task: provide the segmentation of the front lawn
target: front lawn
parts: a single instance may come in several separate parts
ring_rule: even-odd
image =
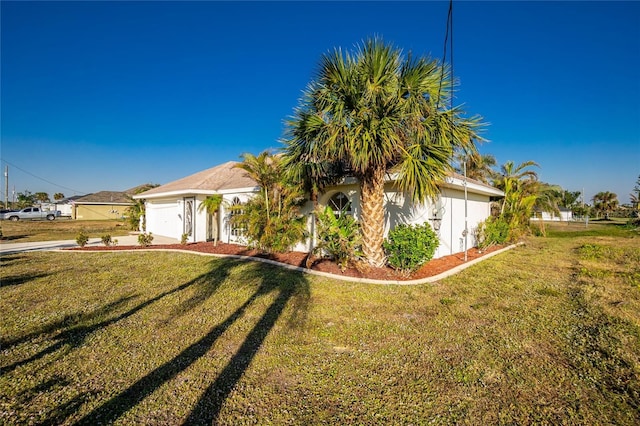
[[[2,256],[0,299],[2,347],[0,387],[0,423],[13,424],[199,424],[400,424],[503,423],[638,424],[640,420],[640,236],[633,230],[603,227],[587,235],[551,225],[550,238],[531,238],[526,245],[487,260],[435,285],[385,286],[348,283],[299,274],[270,265],[165,252],[31,253]]]

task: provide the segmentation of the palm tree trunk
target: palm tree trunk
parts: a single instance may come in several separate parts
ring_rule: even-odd
[[[361,177],[361,203],[362,213],[361,224],[363,239],[363,252],[366,259],[370,264],[377,267],[384,266],[385,261],[385,257],[383,249],[384,229],[384,168],[380,168],[367,173]]]

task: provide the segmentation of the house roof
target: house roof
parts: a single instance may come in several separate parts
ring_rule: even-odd
[[[255,191],[258,186],[257,182],[250,177],[246,171],[235,166],[241,163],[233,161],[228,162],[214,167],[140,193],[132,196],[136,199],[158,198],[168,196],[191,194],[209,194],[229,192],[236,190],[248,190]],[[504,196],[503,192],[491,186],[476,180],[467,179],[467,188],[473,192],[494,196]],[[443,187],[463,188],[464,176],[452,173],[443,181]],[[396,176],[390,176],[389,180],[393,180]]]
[[[133,204],[131,199],[129,195],[125,192],[115,191],[101,191],[96,193],[90,194],[82,197],[76,198],[73,202],[76,204],[126,204],[128,205]]]
[[[230,190],[248,188],[252,189],[258,186],[257,182],[251,178],[245,170],[235,167],[240,163],[233,161],[228,162],[160,186],[141,193],[134,196],[134,198],[151,198],[160,196],[173,194],[198,193],[218,193]]]

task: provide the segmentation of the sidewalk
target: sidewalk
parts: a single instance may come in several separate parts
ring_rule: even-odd
[[[75,240],[60,240],[56,241],[32,242],[15,243],[0,242],[0,254],[7,254],[30,251],[44,251],[61,249],[79,247]],[[113,239],[118,241],[119,246],[138,246],[138,235],[114,236]],[[177,239],[161,236],[154,235],[152,245],[176,244],[180,243]],[[100,238],[90,238],[86,246],[102,246],[103,244]]]

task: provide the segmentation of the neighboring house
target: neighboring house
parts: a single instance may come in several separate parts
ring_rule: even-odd
[[[234,227],[230,220],[229,206],[243,203],[260,189],[243,169],[235,167],[238,162],[228,162],[136,195],[133,198],[146,200],[146,231],[178,240],[187,233],[189,242],[212,240],[216,231],[220,241],[231,243],[243,243],[242,230]],[[399,223],[414,224],[429,223],[437,232],[440,237],[440,245],[434,257],[439,257],[464,251],[466,242],[463,233],[465,226],[465,182],[462,176],[452,173],[441,186],[441,195],[435,201],[417,205],[395,188],[392,178],[385,185],[385,234]],[[468,227],[467,248],[474,246],[473,232],[478,223],[490,216],[491,198],[504,196],[503,192],[495,188],[473,180],[467,180],[467,201],[466,206]],[[359,183],[353,178],[347,178],[340,184],[326,188],[318,197],[319,205],[329,205],[336,210],[345,209],[357,219],[360,214]],[[200,205],[206,197],[215,194],[221,194],[224,200],[218,217],[200,209]],[[301,212],[308,216],[309,232],[313,234],[313,205],[309,200]],[[306,242],[297,246],[295,250],[306,251],[312,249],[313,237]]]
[[[535,211],[532,219],[546,221],[572,221],[573,217],[571,209],[559,207],[560,215],[559,217],[553,213],[541,211]]]
[[[97,220],[120,219],[126,216],[126,211],[133,203],[131,198],[137,187],[126,191],[121,192],[115,191],[102,191],[77,198],[72,201],[72,218],[83,220]]]

